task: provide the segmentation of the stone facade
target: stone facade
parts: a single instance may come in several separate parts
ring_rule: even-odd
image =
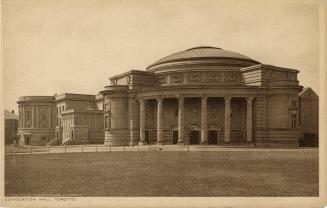
[[[299,85],[297,78],[297,70],[262,64],[252,59],[234,52],[211,47],[197,47],[168,56],[149,66],[145,72],[133,70],[110,78],[111,85],[106,87],[101,93],[104,97],[104,105],[108,106],[106,114],[107,123],[105,143],[110,145],[145,144],[151,143],[168,144],[188,143],[193,144],[252,144],[258,146],[298,146],[299,139],[303,133],[299,122],[300,110],[306,110],[300,108],[299,97],[303,87]],[[314,110],[318,110],[316,105]]]
[[[103,121],[103,110],[97,110],[97,101],[100,99],[96,99],[94,95],[70,94],[66,93],[61,95],[49,96],[30,96],[20,97],[18,102],[19,108],[19,122],[18,135],[20,145],[55,145],[67,143],[75,144],[88,143],[103,143],[104,138]]]
[[[18,140],[20,145],[44,145],[51,140],[55,138],[54,130],[55,126],[55,113],[54,96],[26,96],[24,97],[20,97],[18,103],[19,107],[19,117]]]
[[[147,67],[145,71],[133,70],[110,78],[110,84],[96,96],[90,95],[65,94],[52,97],[48,105],[49,113],[55,120],[49,119],[49,126],[56,134],[55,138],[61,143],[89,143],[102,141],[105,145],[113,145],[178,144],[240,144],[262,146],[298,146],[299,140],[303,135],[302,123],[302,117],[308,109],[307,105],[299,95],[303,88],[297,80],[297,70],[262,64],[244,55],[214,47],[197,47],[170,55]],[[31,103],[19,101],[20,108],[24,106],[23,116],[32,105],[42,106],[36,100]],[[317,134],[318,117],[311,117],[315,126],[309,129]],[[318,105],[311,105],[313,111],[318,112]],[[24,128],[26,132],[26,117],[20,117],[25,123]],[[52,108],[57,112],[52,114]],[[44,106],[37,109],[44,110]]]
[[[10,112],[6,110],[4,111],[5,123],[5,145],[15,144],[17,142],[18,124],[18,116],[13,112],[15,111]]]
[[[319,98],[317,94],[310,88],[305,88],[300,94],[299,98],[300,118],[299,123],[301,127],[301,142],[303,142],[303,146],[317,146],[318,144],[319,132],[319,110],[318,112],[319,104]]]

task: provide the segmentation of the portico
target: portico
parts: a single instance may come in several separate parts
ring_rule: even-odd
[[[139,129],[140,135],[140,145],[146,144],[145,139],[145,129],[152,129],[152,132],[156,132],[155,138],[157,144],[173,144],[173,131],[177,131],[171,128],[170,133],[168,127],[172,127],[177,124],[178,138],[178,144],[185,144],[190,143],[191,131],[199,131],[199,144],[209,144],[209,131],[211,133],[211,144],[215,144],[232,143],[231,132],[239,131],[241,136],[238,140],[241,143],[252,143],[252,118],[253,104],[252,106],[253,97],[234,97],[234,101],[232,96],[210,97],[211,96],[188,97],[184,95],[179,95],[174,98],[164,98],[160,97],[152,98],[142,98],[138,99],[140,108],[140,125]],[[231,102],[235,102],[234,107],[237,108],[242,108],[241,111],[246,113],[246,117],[242,118],[246,121],[242,127],[239,125],[231,125],[231,119],[232,115]],[[155,118],[151,116],[146,116],[146,106],[148,102],[151,107],[147,107],[153,110],[150,114],[156,114],[156,118],[150,123],[154,123],[157,125],[151,126],[146,126],[146,120]],[[239,101],[247,102],[247,105],[238,106]],[[175,113],[176,119],[172,119],[168,115],[174,113]],[[184,111],[188,111],[187,121],[185,121]],[[176,108],[170,106],[172,102],[176,103]],[[216,105],[218,100],[220,104],[222,100],[224,105]],[[200,127],[197,129],[192,129],[192,125]],[[169,136],[164,136],[164,132],[168,132]],[[166,103],[164,102],[170,99],[170,103]],[[237,119],[243,115],[236,115]],[[212,135],[217,135],[215,139]],[[163,119],[166,119],[164,123]]]

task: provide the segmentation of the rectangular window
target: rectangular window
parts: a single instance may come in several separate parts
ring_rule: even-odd
[[[177,108],[175,111],[175,117],[178,117],[178,113],[179,111]]]
[[[297,114],[292,114],[291,116],[292,128],[297,128]]]
[[[297,100],[291,100],[291,107],[296,108],[297,106]]]

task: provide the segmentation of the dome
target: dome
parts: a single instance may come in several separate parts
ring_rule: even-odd
[[[243,55],[236,52],[230,51],[215,47],[205,46],[199,46],[201,47],[196,47],[188,49],[184,51],[178,52],[167,56],[159,60],[151,65],[147,67],[147,71],[157,71],[157,70],[153,68],[157,68],[160,65],[168,63],[172,63],[189,61],[204,60],[212,60],[216,61],[221,60],[227,60],[232,61],[230,60],[241,61],[245,61],[244,66],[248,66],[260,63],[248,57]]]

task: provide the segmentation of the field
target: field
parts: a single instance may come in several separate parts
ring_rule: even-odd
[[[5,196],[83,196],[87,197],[98,196],[318,196],[319,185],[318,180],[318,150],[291,150],[239,151],[235,148],[235,151],[191,152],[142,151],[138,152],[117,152],[83,153],[50,154],[34,155],[6,155],[5,162]]]

